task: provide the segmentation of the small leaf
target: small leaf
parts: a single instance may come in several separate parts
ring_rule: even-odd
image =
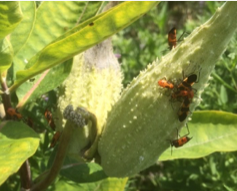
[[[64,162],[64,165],[61,170],[60,173],[60,174],[68,179],[78,183],[83,183],[94,182],[105,179],[107,177],[103,171],[102,167],[99,165],[95,163],[79,163],[79,162],[68,157],[67,156]]]
[[[237,128],[237,115],[231,113],[219,111],[198,111],[193,113],[192,120],[188,125],[190,132],[190,137],[193,137],[187,144],[182,147],[178,148],[173,148],[173,153],[171,157],[170,147],[160,156],[159,161],[163,161],[167,160],[183,158],[199,158],[210,154],[214,152],[228,152],[237,150],[236,144]],[[180,135],[188,133],[185,127],[180,134]]]
[[[37,148],[38,148],[39,142],[39,138],[37,134],[31,129],[23,123],[19,122],[7,121],[9,122],[3,122],[1,123],[0,142],[0,152],[1,150],[0,157],[0,184],[1,184],[12,174],[17,172],[24,161],[35,153]]]
[[[0,71],[1,73],[7,70],[11,65],[13,57],[13,50],[11,45],[9,41],[5,38],[1,40],[0,41],[0,59],[1,57],[0,62]]]
[[[10,2],[9,1],[7,2],[5,1],[4,3],[3,1],[1,2],[0,3],[0,40],[4,38],[7,35],[13,31],[14,29],[19,23],[22,19],[22,14],[21,10],[19,6],[19,2],[14,1]]]
[[[222,104],[226,104],[228,101],[228,97],[226,89],[222,84],[221,86],[220,93],[220,97]]]

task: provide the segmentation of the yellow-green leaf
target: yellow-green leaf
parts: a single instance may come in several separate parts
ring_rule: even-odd
[[[1,131],[0,132],[0,185],[12,174],[17,172],[24,161],[35,153],[37,148],[38,148],[39,143],[39,139],[37,134],[31,129],[23,123],[21,122],[7,121],[9,122],[2,122],[0,126]]]
[[[7,70],[11,65],[13,57],[13,50],[11,45],[9,41],[5,38],[1,40],[0,41],[0,73],[1,73]]]
[[[9,2],[11,1],[4,1],[0,2],[0,39],[0,40],[4,38],[7,34],[11,33],[17,25],[18,25],[22,18],[22,13],[19,4],[19,2],[15,1]]]
[[[17,79],[14,84],[9,90],[12,91],[19,86],[28,79],[64,61],[102,41],[120,30],[124,28],[133,22],[144,14],[157,4],[157,2],[125,2],[121,4],[96,17],[94,17],[78,26],[64,35],[60,37],[52,43],[47,46],[35,56],[31,58],[28,64],[29,68],[23,71],[19,71],[16,75]]]
[[[188,125],[190,132],[190,137],[193,137],[187,144],[182,147],[178,148],[173,148],[173,152],[171,157],[171,152],[170,148],[168,149],[160,156],[159,161],[163,161],[167,160],[183,158],[199,158],[210,154],[214,152],[228,152],[237,150],[236,144],[237,136],[237,115],[231,113],[220,111],[198,111],[193,113],[192,120]],[[185,127],[180,134],[181,136],[187,133],[187,129]]]

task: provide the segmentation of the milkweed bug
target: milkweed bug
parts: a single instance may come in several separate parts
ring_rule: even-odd
[[[184,121],[188,115],[189,111],[189,107],[191,102],[191,99],[190,99],[186,97],[185,97],[183,101],[180,109],[178,113],[178,117],[180,122]]]
[[[183,80],[177,87],[177,91],[174,92],[171,96],[172,99],[186,98],[191,99],[194,97],[194,90],[196,90],[191,87],[195,84],[193,83],[198,83],[198,78],[196,74],[192,74],[185,78],[184,77],[184,72],[183,75]],[[199,75],[200,77],[200,73],[199,71]]]
[[[189,134],[189,130],[187,125],[187,127],[188,133],[185,135],[179,138],[178,132],[178,128],[177,131],[177,139],[176,139],[172,141],[170,141],[171,147],[171,156],[172,154],[172,149],[173,147],[177,148],[182,146],[188,142],[192,139],[192,137],[188,137]]]
[[[184,31],[183,33],[179,38],[177,41],[176,36],[177,31],[175,27],[173,27],[168,33],[168,42],[170,50],[172,50],[172,48],[175,48],[177,44],[178,40],[179,42],[180,40],[183,36],[185,33]]]
[[[175,48],[177,44],[176,35],[176,29],[174,26],[168,33],[168,42],[170,49],[170,50],[174,47]]]
[[[47,108],[44,114],[45,116],[45,117],[47,120],[50,127],[54,130],[55,130],[55,124],[53,119],[52,114]]]
[[[20,120],[22,117],[22,116],[16,109],[12,108],[8,108],[7,111],[7,115],[8,113],[11,117],[11,118]]]
[[[197,79],[197,75],[195,74],[193,74],[185,78],[184,79],[178,86],[178,89],[181,90],[187,90],[187,91],[192,89],[193,84],[198,82]]]
[[[58,131],[57,130],[53,137],[50,145],[50,148],[53,148],[55,146],[61,135],[62,134]]]
[[[168,82],[168,81],[164,79],[160,79],[158,82],[158,85],[164,88],[173,89],[174,87],[174,85],[170,82]]]

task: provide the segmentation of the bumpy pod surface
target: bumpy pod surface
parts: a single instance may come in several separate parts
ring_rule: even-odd
[[[207,84],[210,74],[214,67],[219,57],[225,49],[227,44],[234,33],[237,26],[235,19],[237,16],[237,3],[233,2],[228,2],[217,10],[213,17],[204,24],[194,30],[192,34],[159,61],[157,60],[147,67],[147,69],[139,74],[123,92],[121,98],[115,105],[109,114],[102,136],[99,142],[98,150],[101,157],[101,164],[105,172],[108,176],[123,177],[133,175],[155,163],[162,152],[166,150],[170,145],[170,140],[173,140],[177,134],[177,128],[179,129],[184,125],[188,118],[181,123],[178,119],[177,113],[180,108],[182,103],[177,101],[171,104],[170,99],[165,90],[157,85],[159,79],[164,78],[173,82],[179,82],[183,80],[182,71],[186,77],[195,73],[198,77],[200,81],[192,86],[197,90],[190,106],[190,114],[199,103],[201,93]]]
[[[114,56],[111,41],[112,40],[108,39],[91,48],[82,54],[79,55],[74,58],[73,66],[70,75],[64,82],[61,87],[58,99],[58,107],[56,114],[55,121],[57,128],[63,127],[65,123],[62,116],[64,110],[68,105],[72,105],[73,108],[82,107],[95,115],[97,119],[97,132],[92,132],[90,124],[83,128],[75,128],[69,147],[69,154],[78,157],[84,148],[90,146],[96,138],[100,135],[103,126],[106,120],[108,111],[111,110],[113,104],[118,100],[122,86],[122,76],[117,58]]]

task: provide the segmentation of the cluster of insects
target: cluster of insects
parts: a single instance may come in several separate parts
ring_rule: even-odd
[[[198,75],[196,74],[190,74],[189,76],[185,77],[183,71],[183,80],[178,82],[179,83],[173,83],[169,81],[168,82],[165,78],[158,80],[158,84],[160,87],[169,89],[171,91],[170,100],[171,101],[180,101],[181,105],[177,113],[178,119],[182,123],[187,117],[190,111],[189,108],[195,93],[196,93],[196,90],[192,88],[193,85],[198,82]],[[177,148],[182,146],[192,139],[192,137],[188,137],[189,133],[189,130],[187,124],[186,124],[188,132],[187,134],[179,138],[179,134],[177,129],[177,139],[170,141],[171,147],[171,155],[172,153],[172,148],[173,146]],[[177,44],[176,35],[176,28],[174,27],[169,31],[168,36],[168,42],[170,49],[175,48]],[[199,72],[199,77],[200,75],[200,70]]]
[[[170,100],[173,101],[177,101],[175,100],[182,102],[182,103],[177,114],[179,121],[182,122],[186,119],[188,115],[190,110],[189,109],[191,103],[194,96],[194,94],[196,90],[192,88],[193,84],[199,82],[197,81],[198,77],[196,74],[192,74],[185,78],[183,73],[183,79],[180,83],[176,84],[173,83],[166,80],[167,79],[162,79],[158,81],[158,84],[160,87],[170,89],[172,93],[171,92]],[[192,138],[188,137],[189,133],[189,130],[188,129],[188,134],[185,135],[172,141],[171,142],[171,146],[177,147],[181,147],[191,139]]]

